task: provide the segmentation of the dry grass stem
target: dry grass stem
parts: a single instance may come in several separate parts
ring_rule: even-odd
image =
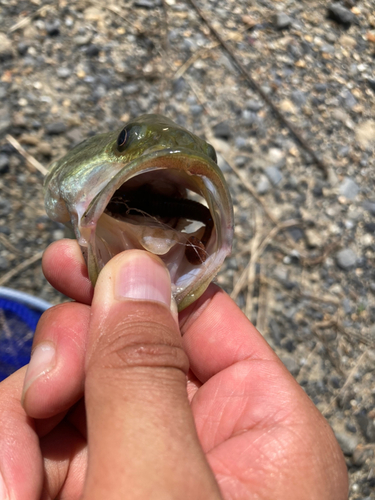
[[[331,400],[328,405],[326,409],[322,411],[323,415],[325,416],[331,413],[332,410],[336,401],[340,396],[344,394],[347,388],[352,382],[358,370],[358,368],[363,362],[368,352],[364,351],[355,364],[348,375],[343,385],[337,393]]]
[[[6,140],[16,149],[19,154],[24,157],[27,163],[26,164],[32,167],[40,172],[44,176],[47,174],[48,170],[22,147],[20,143],[12,136],[8,134],[6,136]],[[35,171],[33,170],[29,169],[33,172]]]
[[[44,250],[43,250],[39,252],[38,252],[28,259],[24,261],[10,271],[8,272],[0,278],[0,286],[3,286],[10,280],[19,273],[35,263],[36,262],[42,259],[43,253],[44,255]]]

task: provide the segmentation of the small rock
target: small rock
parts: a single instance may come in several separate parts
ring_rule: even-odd
[[[87,8],[84,11],[84,19],[89,22],[95,22],[99,21],[103,19],[104,13],[101,9],[97,7],[92,6]]]
[[[298,90],[291,92],[291,98],[294,104],[295,104],[300,107],[305,105],[307,98],[307,93],[299,90]]]
[[[287,28],[291,25],[292,21],[292,19],[286,14],[282,12],[280,12],[275,15],[273,19],[273,23],[275,27],[279,30],[282,30]]]
[[[69,139],[72,144],[72,146],[74,146],[78,144],[84,140],[84,137],[80,128],[76,127],[74,127],[66,133],[66,137]]]
[[[52,155],[52,148],[49,142],[43,141],[37,145],[37,151],[40,155],[41,154],[46,157],[51,157]]]
[[[347,177],[345,177],[339,188],[339,193],[347,199],[350,200],[354,200],[357,195],[359,191],[359,187],[358,186],[351,178]]]
[[[342,301],[342,306],[344,311],[346,315],[351,314],[353,311],[353,309],[350,301],[346,296]]]
[[[333,20],[347,28],[355,21],[355,15],[348,9],[344,7],[340,3],[336,2],[331,4],[327,7],[328,13],[328,18]]]
[[[246,109],[242,111],[242,116],[244,125],[249,125],[249,126],[253,125],[257,125],[259,123],[260,119],[257,113],[250,111],[247,109]]]
[[[300,228],[296,227],[294,228],[290,228],[288,231],[291,236],[292,236],[293,240],[297,242],[301,240],[304,236],[304,232]]]
[[[344,34],[339,38],[339,42],[340,46],[345,47],[350,49],[354,49],[356,47],[357,43],[356,39],[351,36],[349,36],[345,34]]]
[[[28,49],[28,45],[27,44],[23,42],[19,42],[17,46],[17,50],[19,54],[19,55],[23,56],[27,53]]]
[[[375,217],[375,202],[367,201],[367,199],[364,203],[363,201],[363,205],[362,205],[364,209],[371,213],[371,215],[374,215]]]
[[[59,67],[56,72],[58,77],[64,79],[68,78],[72,74],[72,70],[70,68],[66,67]]]
[[[354,266],[355,265],[357,261],[357,257],[355,253],[350,249],[341,249],[336,255],[336,257],[337,265],[341,268],[345,270],[350,268]]]
[[[280,109],[285,112],[288,113],[295,114],[296,112],[296,110],[295,106],[291,100],[287,99],[283,99],[280,103]]]
[[[342,95],[343,103],[348,109],[352,109],[357,105],[357,101],[353,95],[350,91],[346,89],[343,93]]]
[[[3,198],[0,198],[0,217],[2,217],[7,215],[11,212],[12,206],[11,208],[11,204],[7,199]]]
[[[237,149],[244,149],[247,145],[247,139],[245,137],[237,136],[235,139],[235,144]]]
[[[213,131],[215,136],[221,138],[228,140],[232,135],[232,129],[229,123],[225,121],[218,124],[213,127]]]
[[[322,247],[325,242],[325,238],[323,236],[321,232],[313,228],[306,228],[305,231],[305,236],[307,243],[310,248]]]
[[[335,435],[338,442],[344,454],[348,456],[352,456],[355,449],[359,443],[359,439],[358,436],[341,431],[342,432],[335,432]]]
[[[11,40],[6,36],[6,34],[0,32],[0,61],[5,61],[13,58],[14,54],[13,44]]]
[[[10,268],[9,264],[9,261],[5,257],[0,255],[0,271],[5,271]]]
[[[94,57],[98,56],[100,52],[100,48],[97,46],[93,44],[92,44],[87,47],[86,54],[89,57]]]
[[[190,111],[193,116],[200,116],[202,114],[203,110],[203,106],[202,106],[198,104],[194,104],[190,106]]]
[[[281,182],[283,178],[282,174],[278,168],[273,166],[272,166],[265,168],[265,173],[269,179],[272,183],[272,184],[277,185]]]
[[[256,190],[258,194],[262,195],[267,193],[271,187],[268,178],[264,175],[262,175],[259,180],[256,186]]]
[[[356,447],[356,448],[353,453],[352,459],[353,463],[354,464],[358,467],[360,467],[365,464],[365,462],[369,459],[373,458],[373,450],[366,447],[360,444]],[[371,500],[370,496],[367,500]],[[362,499],[365,500],[367,499]]]
[[[9,169],[9,159],[7,155],[2,153],[0,155],[0,174],[2,174],[6,173]]]
[[[248,100],[246,103],[246,109],[253,112],[258,112],[263,107],[263,103],[259,101],[253,100]]]
[[[356,139],[361,146],[365,147],[370,147],[375,144],[375,120],[367,120],[358,124],[355,128],[355,133]]]
[[[11,233],[10,228],[7,226],[0,226],[0,232],[1,234],[10,235]]]
[[[65,237],[65,233],[64,229],[57,229],[52,232],[52,236],[55,241],[62,239]]]
[[[48,35],[52,37],[57,36],[60,34],[60,23],[59,19],[55,19],[52,21],[46,21],[45,25],[45,29],[46,29]]]
[[[356,419],[359,426],[360,427],[363,434],[367,441],[373,443],[375,442],[375,423],[374,419],[370,418],[369,417],[365,410],[362,410],[361,412],[356,415]]]
[[[369,222],[371,223],[366,223],[364,224],[364,228],[365,232],[372,234],[375,234],[375,223],[373,222]]]
[[[90,42],[92,38],[92,34],[90,33],[89,33],[82,35],[78,35],[73,38],[74,42],[77,46],[81,46],[88,45]]]
[[[130,95],[138,92],[139,90],[139,86],[135,83],[130,83],[128,84],[123,86],[122,89],[124,95]]]
[[[162,1],[158,0],[137,0],[134,2],[134,6],[136,7],[143,8],[152,9],[160,5]]]
[[[57,122],[49,124],[46,127],[46,133],[50,135],[58,135],[66,132],[67,128],[65,124],[62,122]]]

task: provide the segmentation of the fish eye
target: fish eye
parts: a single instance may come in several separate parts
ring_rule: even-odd
[[[122,148],[126,143],[129,136],[128,132],[126,128],[124,128],[120,133],[117,139],[117,144],[118,148]]]
[[[212,145],[208,143],[207,144],[207,154],[216,164],[217,162],[217,157],[216,152]]]

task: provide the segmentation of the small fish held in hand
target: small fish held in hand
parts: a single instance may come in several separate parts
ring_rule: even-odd
[[[173,295],[180,311],[200,297],[216,274],[231,249],[233,234],[233,208],[227,185],[217,163],[214,147],[162,115],[148,114],[132,120],[119,130],[91,137],[75,147],[61,159],[53,163],[45,180],[45,205],[48,216],[52,219],[72,226],[86,261],[90,279],[95,286],[99,272],[113,256],[127,249],[144,249],[160,257],[170,272]]]

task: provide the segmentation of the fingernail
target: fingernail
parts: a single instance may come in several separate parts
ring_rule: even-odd
[[[8,491],[3,477],[0,471],[0,500],[8,500],[9,498]]]
[[[167,269],[158,259],[144,252],[131,252],[128,256],[124,257],[124,261],[120,270],[116,275],[115,282],[115,294],[116,298],[123,298],[155,301],[160,302],[170,307],[171,301],[171,286],[170,277]]]
[[[55,363],[55,350],[54,346],[50,343],[45,342],[40,344],[36,347],[32,353],[31,359],[26,372],[23,390],[23,394],[22,399],[28,389],[34,381],[42,375],[48,372],[54,367]]]

